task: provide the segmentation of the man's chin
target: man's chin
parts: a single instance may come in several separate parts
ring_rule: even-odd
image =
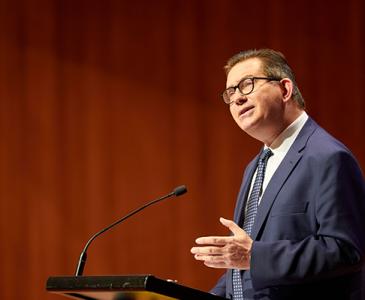
[[[249,134],[249,132],[254,131],[256,127],[256,122],[253,122],[252,118],[246,118],[239,120],[238,124],[240,128],[244,131]]]

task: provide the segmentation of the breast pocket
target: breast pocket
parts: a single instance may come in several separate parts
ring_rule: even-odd
[[[282,204],[282,205],[275,207],[274,206],[271,213],[271,217],[281,216],[297,214],[304,214],[307,212],[309,203],[307,202],[300,202],[298,203]]]
[[[308,213],[308,202],[302,203],[296,203],[278,206],[272,209],[268,222],[268,226],[267,228],[272,234],[271,238],[277,239],[290,240],[300,240],[312,234],[313,234],[310,223],[311,225],[310,217]]]

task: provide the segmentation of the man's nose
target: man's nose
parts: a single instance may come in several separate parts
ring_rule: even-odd
[[[247,101],[247,99],[246,95],[244,95],[237,89],[239,88],[237,88],[231,98],[232,103],[235,103],[237,105],[241,105]]]

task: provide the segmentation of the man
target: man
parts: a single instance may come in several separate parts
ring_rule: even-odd
[[[319,126],[306,114],[304,101],[296,83],[293,73],[282,53],[268,49],[242,51],[231,58],[226,66],[227,79],[223,99],[229,106],[232,116],[241,129],[264,144],[260,154],[246,168],[237,201],[233,221],[221,218],[220,222],[232,232],[231,236],[200,237],[196,240],[197,246],[190,249],[196,259],[203,261],[207,267],[228,269],[211,292],[230,299],[319,299],[358,300],[365,299],[361,278],[365,249],[365,183],[357,162],[348,149]]]

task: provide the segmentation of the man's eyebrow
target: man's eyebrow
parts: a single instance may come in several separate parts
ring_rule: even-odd
[[[256,77],[253,75],[250,74],[246,75],[242,77],[233,85],[231,85],[225,88],[227,89],[237,86],[239,83],[240,82],[245,79],[253,77]]]

